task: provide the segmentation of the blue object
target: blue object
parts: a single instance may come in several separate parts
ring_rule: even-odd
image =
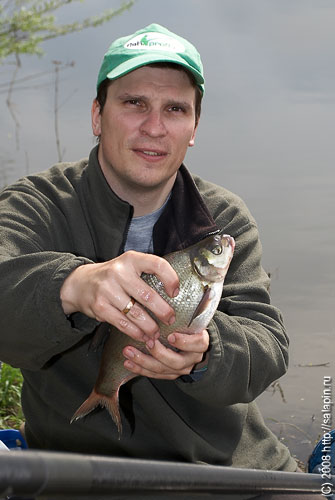
[[[335,476],[335,429],[330,432],[324,434],[324,437],[320,439],[320,440],[314,449],[309,459],[308,466],[308,473],[321,473],[322,465],[325,461],[321,458],[328,455],[332,459],[330,460],[331,464],[330,473]]]
[[[317,444],[310,457],[308,463],[308,472],[322,475],[325,484],[332,485],[332,488],[329,485],[327,490],[332,489],[329,493],[325,491],[324,496],[330,500],[335,500],[335,483],[328,477],[335,474],[335,429],[329,432],[325,432],[324,435]]]
[[[20,431],[12,429],[7,429],[3,430],[0,430],[0,444],[4,444],[8,449],[8,451],[12,450],[27,449],[27,445],[25,440]],[[10,496],[9,498],[7,495],[6,499],[0,499],[1,500],[33,500],[35,499],[24,497]],[[0,447],[0,450],[2,450],[2,447]]]
[[[27,449],[27,445],[25,440],[20,431],[11,429],[6,429],[4,430],[0,430],[0,441],[2,441],[5,446],[10,449]]]

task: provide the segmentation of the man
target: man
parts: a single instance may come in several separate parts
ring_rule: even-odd
[[[99,139],[88,160],[57,165],[40,174],[30,176],[5,189],[1,195],[0,215],[1,247],[1,328],[0,359],[21,368],[24,376],[22,403],[26,419],[26,437],[30,447],[153,459],[172,460],[293,471],[298,467],[289,452],[265,426],[254,399],[287,370],[288,344],[280,312],[269,302],[267,274],[261,268],[261,250],[256,223],[241,200],[226,190],[190,174],[183,163],[187,148],[194,145],[204,87],[203,70],[199,54],[190,43],[159,25],[153,24],[113,43],[105,55],[98,78],[98,93],[92,107],[92,131]],[[175,311],[141,279],[141,272],[157,274],[170,296],[178,295],[178,277],[161,255],[189,246],[221,228],[236,239],[235,254],[225,282],[222,301],[207,331],[190,336],[175,332],[168,337],[175,351],[160,344],[158,327],[147,310],[166,323],[173,324]],[[70,426],[70,418],[94,385],[100,357],[86,352],[99,323],[113,324],[127,336],[146,341],[147,355],[128,345],[123,351],[125,367],[139,376],[122,388],[120,396],[123,430],[121,440],[107,410],[100,409]]]

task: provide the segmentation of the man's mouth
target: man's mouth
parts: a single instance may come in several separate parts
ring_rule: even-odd
[[[151,160],[162,158],[167,156],[167,152],[158,150],[150,150],[139,148],[134,148],[133,151],[137,154],[142,155],[140,156],[145,157],[148,159],[153,159]]]
[[[151,151],[143,150],[142,152],[147,155],[152,156],[161,156],[165,155],[163,153],[155,152],[156,151]]]

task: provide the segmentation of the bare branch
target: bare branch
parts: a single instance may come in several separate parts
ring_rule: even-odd
[[[16,84],[28,81],[28,80],[32,80],[40,77],[43,76],[53,73],[53,71],[42,71],[44,72],[40,72],[25,76],[26,77],[18,78],[15,80]],[[11,80],[10,82],[6,82],[0,83],[0,89],[5,88],[7,92],[9,87],[11,84]]]
[[[54,126],[58,159],[59,162],[63,161],[65,150],[61,151],[61,145],[59,129],[59,110],[64,104],[68,99],[67,99],[61,104],[59,104],[59,72],[65,68],[74,67],[74,62],[64,64],[60,61],[55,60],[51,62],[54,64],[55,77],[54,84]]]
[[[60,143],[59,129],[58,122],[58,111],[59,107],[58,104],[59,82],[59,66],[61,65],[61,61],[53,61],[53,62],[55,69],[55,81],[54,104],[54,127],[55,131],[56,145],[58,156],[58,161],[61,162],[62,160],[62,155]]]
[[[20,124],[14,109],[14,104],[12,101],[12,95],[16,79],[17,74],[21,66],[21,64],[20,59],[18,54],[16,54],[16,66],[13,73],[12,79],[10,83],[6,101],[7,106],[14,122],[15,126],[16,149],[19,150],[19,132]]]

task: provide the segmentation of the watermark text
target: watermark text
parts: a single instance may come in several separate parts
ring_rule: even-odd
[[[332,480],[332,460],[331,451],[332,437],[330,432],[332,428],[333,401],[332,396],[332,376],[323,376],[322,406],[321,413],[322,411],[322,420],[321,427],[323,432],[322,443],[322,452],[320,470],[321,477],[323,481],[321,487],[321,494],[326,497],[330,496],[335,490]]]

